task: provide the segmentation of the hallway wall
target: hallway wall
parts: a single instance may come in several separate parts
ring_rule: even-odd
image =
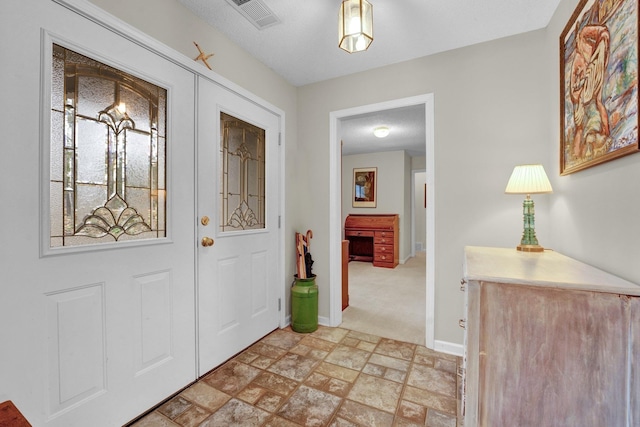
[[[558,96],[560,89],[558,65],[559,49],[559,36],[578,3],[578,0],[562,0],[548,28],[545,53],[546,61],[552,63],[545,71],[549,92],[553,95],[549,100],[546,121],[551,132],[546,145],[551,167],[548,171],[554,190],[551,200],[551,221],[548,225],[551,233],[553,248],[563,253],[640,285],[640,269],[637,264],[640,235],[640,222],[637,218],[640,207],[640,154],[633,154],[566,176],[559,176],[559,146],[560,124],[558,110]]]
[[[329,311],[328,285],[329,181],[329,130],[327,125],[330,112],[428,93],[434,93],[435,115],[435,181],[434,185],[436,233],[435,238],[436,285],[435,340],[462,343],[463,334],[457,323],[463,312],[463,295],[459,290],[464,245],[515,247],[520,240],[522,229],[521,215],[522,203],[519,197],[504,195],[504,189],[514,165],[532,162],[547,163],[546,142],[549,137],[548,128],[539,124],[547,117],[548,93],[541,89],[546,82],[544,55],[545,32],[541,30],[384,67],[340,78],[300,87],[298,91],[298,126],[301,149],[298,160],[307,167],[308,181],[300,181],[299,195],[313,194],[314,211],[306,211],[307,220],[314,231],[314,247],[320,293],[320,314],[326,316]],[[536,201],[537,218],[541,226],[548,223],[548,201],[541,197]],[[545,241],[549,232],[542,226],[540,236]],[[303,206],[312,200],[303,196]]]

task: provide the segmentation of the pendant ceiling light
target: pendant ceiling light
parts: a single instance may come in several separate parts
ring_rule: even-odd
[[[339,47],[344,50],[350,53],[362,51],[366,50],[373,40],[373,9],[371,4],[366,0],[344,0],[341,5],[339,13]]]

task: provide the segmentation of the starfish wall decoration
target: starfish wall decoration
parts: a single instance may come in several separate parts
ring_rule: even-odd
[[[214,55],[213,53],[209,54],[205,54],[198,44],[194,41],[194,45],[195,45],[199,52],[199,55],[195,58],[193,59],[196,61],[201,60],[205,64],[208,69],[212,70],[211,66],[208,64],[207,60]]]

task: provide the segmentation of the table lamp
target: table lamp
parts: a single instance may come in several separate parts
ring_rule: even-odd
[[[524,229],[520,245],[517,246],[517,250],[527,252],[541,252],[545,249],[539,245],[535,233],[534,203],[530,196],[532,194],[552,193],[553,191],[550,183],[542,165],[537,164],[531,165],[520,165],[515,167],[508,182],[505,192],[507,194],[527,194],[523,204]]]

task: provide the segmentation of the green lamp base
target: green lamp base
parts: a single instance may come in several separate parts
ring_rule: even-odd
[[[535,232],[535,217],[534,202],[528,193],[527,196],[523,203],[523,211],[524,227],[523,234],[520,245],[516,246],[518,251],[529,252],[543,252],[544,248],[539,245]]]

